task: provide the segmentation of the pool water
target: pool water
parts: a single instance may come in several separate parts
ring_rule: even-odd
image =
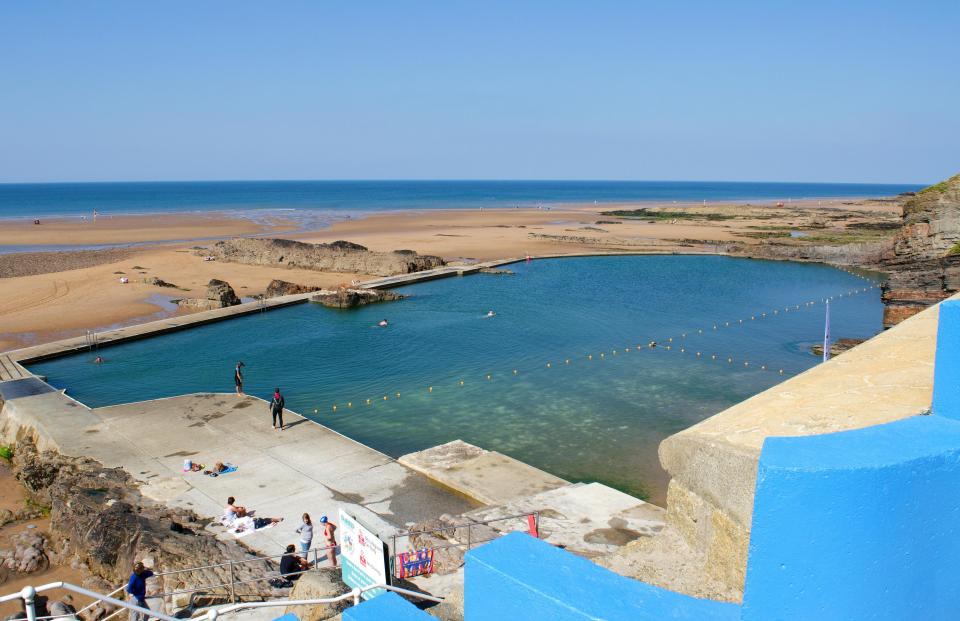
[[[456,439],[507,454],[572,481],[600,481],[641,497],[662,502],[667,480],[657,461],[657,444],[668,436],[819,363],[808,347],[823,340],[824,297],[845,295],[830,302],[833,337],[868,338],[881,330],[882,305],[872,279],[822,265],[703,256],[557,258],[513,265],[514,275],[479,275],[433,281],[397,289],[409,299],[346,311],[304,304],[105,348],[101,366],[87,352],[32,365],[30,369],[92,407],[205,391],[232,392],[234,363],[245,361],[246,392],[268,399],[276,385],[284,392],[288,407],[394,457]],[[390,321],[387,328],[375,327],[383,317]],[[661,345],[652,350],[645,346],[653,339]]]

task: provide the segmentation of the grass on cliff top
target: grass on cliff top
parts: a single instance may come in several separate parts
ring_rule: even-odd
[[[917,192],[918,195],[926,194],[935,192],[940,193],[947,191],[951,185],[960,185],[960,173],[945,180],[927,187]]]
[[[0,446],[0,458],[8,462],[12,461],[13,455],[13,451],[12,447],[8,446]]]

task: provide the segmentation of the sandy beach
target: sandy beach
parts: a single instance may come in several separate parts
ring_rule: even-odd
[[[192,249],[198,243],[169,243],[164,240],[213,239],[264,233],[311,242],[350,241],[378,251],[405,249],[441,256],[449,262],[480,261],[512,256],[573,253],[594,250],[640,253],[713,253],[729,242],[756,243],[769,236],[786,236],[793,226],[811,235],[865,234],[855,228],[858,223],[894,222],[901,212],[897,202],[846,199],[835,201],[795,201],[780,208],[770,204],[722,203],[704,205],[640,204],[569,205],[562,209],[507,209],[392,212],[339,221],[327,229],[289,234],[292,224],[279,221],[271,230],[260,224],[219,215],[133,216],[88,222],[65,220],[35,225],[20,222],[0,233],[0,245],[157,242],[118,250],[12,254],[0,257],[0,351],[81,334],[86,330],[132,324],[177,313],[170,299],[203,296],[207,282],[214,277],[229,282],[242,298],[261,294],[273,278],[314,286],[330,286],[368,278],[365,274],[333,273],[205,261]],[[142,282],[154,276],[178,288],[157,287]],[[629,212],[626,218],[603,215],[605,211]],[[130,283],[120,284],[121,275]]]
[[[95,220],[91,217],[65,217],[40,220],[40,224],[35,224],[32,218],[0,220],[0,245],[78,245],[123,244],[147,242],[203,239],[256,234],[271,231],[281,232],[297,228],[293,224],[279,220],[268,225],[259,224],[245,218],[231,217],[215,213],[174,213],[118,216],[101,215]]]

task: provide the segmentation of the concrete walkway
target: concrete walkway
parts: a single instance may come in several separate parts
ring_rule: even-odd
[[[267,403],[257,398],[223,394],[200,394],[94,409],[88,408],[57,391],[8,400],[3,408],[5,433],[8,437],[14,428],[36,429],[40,447],[55,449],[66,455],[92,457],[109,467],[121,467],[141,482],[143,495],[158,501],[191,509],[201,516],[212,518],[210,528],[226,539],[231,537],[217,522],[229,495],[261,517],[284,517],[282,524],[253,533],[241,540],[259,552],[276,555],[286,544],[297,542],[295,530],[304,511],[316,519],[325,514],[336,520],[337,510],[342,507],[384,537],[411,523],[446,513],[458,515],[479,505],[436,484],[385,455],[290,412],[284,413],[288,428],[281,432],[272,430]],[[236,472],[214,478],[198,473],[182,473],[183,460],[187,458],[210,466],[218,460],[240,466]]]

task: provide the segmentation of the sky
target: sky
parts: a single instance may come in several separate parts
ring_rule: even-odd
[[[4,1],[0,2],[0,182],[273,179],[553,179],[720,180],[930,183],[960,171],[960,35],[960,1],[892,1],[627,2],[501,1],[217,2]]]

